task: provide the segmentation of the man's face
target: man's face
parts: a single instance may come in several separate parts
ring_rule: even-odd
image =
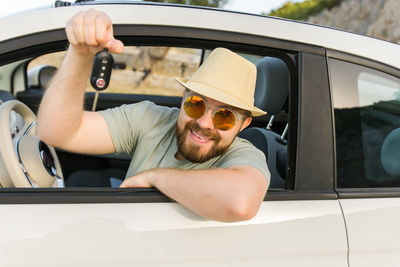
[[[239,132],[250,124],[251,120],[251,117],[241,118],[237,120],[233,128],[225,131],[216,129],[213,123],[212,118],[213,112],[221,107],[226,107],[227,105],[218,101],[202,96],[201,97],[206,101],[208,108],[207,112],[201,117],[197,119],[194,119],[188,116],[184,110],[183,105],[184,99],[183,99],[179,116],[177,122],[177,127],[176,131],[177,139],[178,151],[176,155],[177,159],[185,159],[193,162],[200,163],[225,153]]]

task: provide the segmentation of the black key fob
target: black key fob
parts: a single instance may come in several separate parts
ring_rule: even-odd
[[[107,49],[104,49],[104,50],[97,53],[94,58],[91,75],[90,80],[90,82],[94,89],[100,91],[104,90],[108,87],[114,62],[112,55],[109,53]]]

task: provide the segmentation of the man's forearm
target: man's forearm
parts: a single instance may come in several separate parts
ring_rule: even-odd
[[[228,222],[246,220],[252,218],[256,213],[266,193],[267,185],[265,178],[257,169],[247,166],[237,166],[232,168],[222,169],[195,170],[159,169],[150,170],[128,179],[123,183],[122,187],[140,187],[153,186],[157,188],[166,195],[175,200],[184,206],[202,216],[211,219]]]
[[[38,136],[50,144],[57,145],[73,133],[79,126],[83,111],[83,105],[85,89],[88,78],[90,74],[90,69],[92,60],[92,56],[81,56],[72,49],[69,49],[63,62],[59,70],[51,82],[49,87],[46,91],[39,109],[38,118]]]

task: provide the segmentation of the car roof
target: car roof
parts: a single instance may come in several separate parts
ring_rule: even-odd
[[[400,69],[400,45],[377,39],[327,27],[278,18],[217,9],[178,5],[170,5],[140,2],[125,4],[118,3],[108,4],[99,2],[93,5],[86,4],[55,8],[41,8],[15,14],[0,18],[0,28],[5,29],[12,25],[12,30],[0,31],[0,42],[10,39],[39,32],[47,31],[64,28],[67,21],[78,12],[92,7],[105,12],[110,16],[114,24],[156,25],[186,27],[243,33],[318,46],[342,52],[383,63]]]

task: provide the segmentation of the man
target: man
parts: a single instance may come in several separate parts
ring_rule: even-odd
[[[132,154],[132,161],[125,180],[120,187],[155,187],[174,200],[203,217],[221,221],[237,221],[250,219],[256,214],[268,187],[270,177],[266,164],[264,154],[246,141],[234,137],[251,123],[251,115],[261,115],[266,113],[254,107],[254,91],[256,76],[256,69],[254,65],[231,51],[221,48],[215,49],[200,68],[189,80],[177,79],[185,88],[181,110],[158,106],[148,102],[144,102],[100,112],[83,111],[84,94],[94,55],[106,46],[111,53],[122,53],[123,45],[121,41],[114,39],[111,19],[104,13],[92,9],[86,12],[80,12],[68,21],[66,30],[70,46],[59,71],[52,81],[44,96],[39,110],[37,131],[39,138],[52,145],[67,150],[80,153],[103,154],[117,152],[127,152]]]

